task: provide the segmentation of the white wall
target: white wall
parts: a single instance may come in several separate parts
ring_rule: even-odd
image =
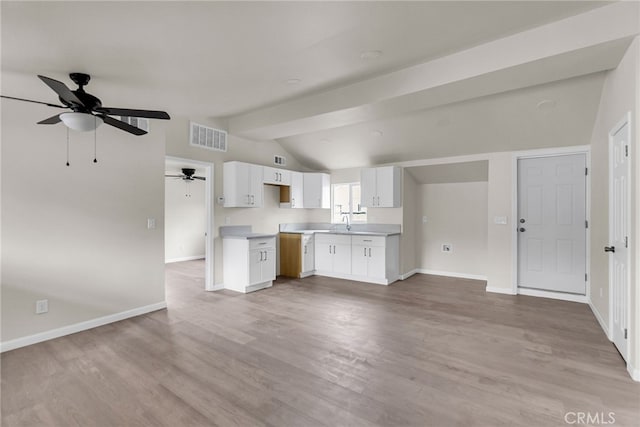
[[[136,137],[106,125],[97,129],[98,163],[93,163],[93,133],[70,132],[71,166],[65,167],[66,128],[61,124],[51,126],[35,125],[37,121],[59,112],[43,106],[2,100],[2,273],[1,280],[2,302],[2,340],[4,345],[9,341],[137,308],[164,302],[163,206],[164,198],[164,124],[152,121],[150,135]],[[36,299],[49,299],[49,313],[35,315]],[[156,218],[157,229],[147,230],[148,217]]]
[[[451,273],[453,275],[487,276],[487,198],[488,186],[487,182],[425,184],[418,186],[419,199],[421,203],[417,215],[419,222],[417,248],[419,269]],[[451,244],[453,249],[451,253],[442,252],[442,244]],[[423,215],[427,218],[427,223],[422,222]]]
[[[591,196],[591,299],[592,305],[602,321],[609,327],[609,256],[603,252],[603,247],[609,245],[608,221],[609,173],[608,156],[609,132],[623,117],[627,112],[631,112],[631,125],[632,133],[631,146],[632,192],[635,202],[631,206],[631,236],[637,236],[632,240],[631,251],[631,338],[630,342],[631,354],[630,362],[636,369],[640,368],[640,319],[637,314],[640,307],[640,293],[638,289],[639,270],[638,255],[640,248],[640,225],[638,221],[640,190],[638,167],[640,146],[638,128],[640,116],[640,100],[638,78],[640,74],[640,41],[636,38],[615,70],[608,72],[602,92],[600,104],[591,139],[592,155]]]
[[[165,178],[165,262],[173,262],[188,259],[204,258],[205,252],[206,213],[205,194],[205,182],[200,180],[188,181],[172,178]]]

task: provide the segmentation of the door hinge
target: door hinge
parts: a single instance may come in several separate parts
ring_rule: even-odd
[[[629,237],[625,236],[625,248],[628,248],[628,238]]]
[[[585,274],[585,282],[589,281],[588,280],[588,276],[586,272]]]
[[[588,169],[589,168],[585,167],[585,176],[589,175],[588,174]]]
[[[624,331],[624,339],[627,339],[628,334],[627,332],[627,328],[625,328]]]
[[[625,145],[625,157],[628,157],[628,145]]]
[[[588,220],[585,220],[585,228],[588,228],[589,226]]]

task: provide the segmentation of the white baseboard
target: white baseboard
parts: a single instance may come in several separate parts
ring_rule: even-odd
[[[166,301],[157,303],[101,317],[51,330],[11,340],[0,343],[0,352],[4,352],[60,337],[72,334],[119,321],[151,312],[167,308]]]
[[[201,255],[183,257],[168,259],[165,260],[165,264],[179,262],[189,261],[194,260],[205,259],[205,254]]]
[[[422,274],[427,274],[434,275],[451,277],[469,279],[486,281],[487,277],[483,275],[479,275],[463,273],[451,272],[426,269],[416,269],[415,272]]]
[[[486,292],[496,293],[503,294],[511,295],[515,295],[512,289],[513,288],[505,288],[493,287],[487,286],[486,288]]]
[[[401,280],[405,280],[419,272],[418,269],[414,269],[406,273],[400,275],[399,279]]]
[[[611,342],[612,339],[609,329],[606,323],[599,312],[592,303],[590,300],[588,303],[596,319],[605,333],[607,337]]]
[[[637,382],[640,382],[640,369],[635,369],[631,363],[627,363],[627,370],[633,380]]]
[[[216,291],[223,290],[224,288],[224,284],[222,283],[218,283],[220,284],[215,284],[212,288],[208,289],[205,290],[209,291]]]
[[[583,303],[587,304],[588,302],[586,295],[579,295],[556,292],[542,290],[522,288],[518,288],[518,294],[529,296],[540,297],[573,302]]]

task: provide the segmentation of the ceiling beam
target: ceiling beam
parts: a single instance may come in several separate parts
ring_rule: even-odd
[[[619,2],[596,9],[427,62],[363,81],[228,118],[230,133],[257,140],[274,139],[358,123],[511,90],[550,82],[615,68],[633,37],[640,32],[638,2]]]

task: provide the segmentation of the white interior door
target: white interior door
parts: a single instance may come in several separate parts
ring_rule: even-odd
[[[547,157],[518,159],[518,287],[529,288],[584,295],[586,291],[586,154],[573,154]]]
[[[625,360],[627,360],[627,342],[629,287],[629,253],[628,249],[629,221],[629,178],[630,180],[628,149],[630,130],[628,120],[610,136],[609,156],[610,172],[609,193],[610,191],[609,219],[609,247],[605,247],[605,251],[610,254],[609,270],[610,282],[610,312],[612,340]]]

